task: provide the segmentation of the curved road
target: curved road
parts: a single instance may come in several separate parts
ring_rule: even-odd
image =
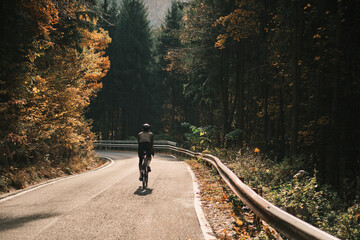
[[[0,239],[137,239],[204,239],[194,206],[193,182],[185,164],[171,157],[162,155],[155,156],[151,164],[152,168],[149,179],[149,190],[143,191],[140,187],[140,181],[138,180],[137,157],[136,153],[112,152],[99,152],[103,155],[107,156],[114,160],[113,164],[101,169],[72,177],[59,181],[7,198],[0,200]]]

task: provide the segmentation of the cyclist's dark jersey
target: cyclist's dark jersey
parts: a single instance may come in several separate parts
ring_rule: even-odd
[[[138,134],[138,152],[139,160],[140,162],[143,156],[144,152],[145,150],[146,152],[146,156],[149,157],[150,157],[153,151],[153,134],[154,133],[150,132],[143,131]]]

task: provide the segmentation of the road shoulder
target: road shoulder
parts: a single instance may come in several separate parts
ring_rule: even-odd
[[[0,202],[3,202],[15,197],[45,186],[51,184],[68,179],[93,172],[104,168],[109,167],[113,164],[113,160],[111,158],[102,156],[100,158],[105,162],[101,165],[89,170],[76,174],[62,176],[51,179],[41,181],[41,182],[33,184],[31,184],[25,188],[21,189],[13,190],[9,192],[5,193],[0,193]]]

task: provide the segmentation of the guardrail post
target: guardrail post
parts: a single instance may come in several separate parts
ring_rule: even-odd
[[[261,226],[261,219],[258,215],[254,213],[254,225],[258,228],[262,227]],[[258,194],[258,195],[262,197],[262,189],[260,188],[253,188],[253,191]]]

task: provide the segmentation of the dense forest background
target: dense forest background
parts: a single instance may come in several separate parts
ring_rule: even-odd
[[[358,117],[360,106],[359,65],[360,59],[360,2],[353,0],[232,1],[222,0],[195,0],[183,2],[173,2],[160,27],[150,25],[147,6],[142,0],[104,1],[87,0],[77,1],[43,0],[7,0],[1,2],[1,26],[0,135],[0,189],[6,190],[5,182],[22,167],[45,163],[54,168],[60,164],[78,163],[91,156],[93,139],[125,139],[134,138],[144,122],[150,123],[157,138],[172,139],[187,147],[194,147],[198,150],[213,149],[254,149],[266,155],[275,163],[286,161],[293,166],[299,161],[323,183],[329,183],[349,206],[360,197],[360,126]]]
[[[150,29],[146,8],[142,1],[124,0],[118,7],[115,2],[105,1],[102,7],[106,19],[103,23],[113,40],[107,53],[113,66],[104,80],[104,87],[92,105],[89,116],[94,119],[94,129],[104,139],[126,139],[136,135],[145,121],[151,123],[156,134],[183,143],[184,133],[198,129],[197,134],[202,133],[202,147],[222,147],[229,148],[256,147],[276,161],[300,156],[308,169],[316,170],[319,178],[341,190],[347,199],[354,199],[359,191],[360,153],[360,131],[358,117],[360,97],[359,76],[359,4],[355,1],[260,1],[246,0],[242,1],[196,0],[185,3],[173,3],[159,29]]]

